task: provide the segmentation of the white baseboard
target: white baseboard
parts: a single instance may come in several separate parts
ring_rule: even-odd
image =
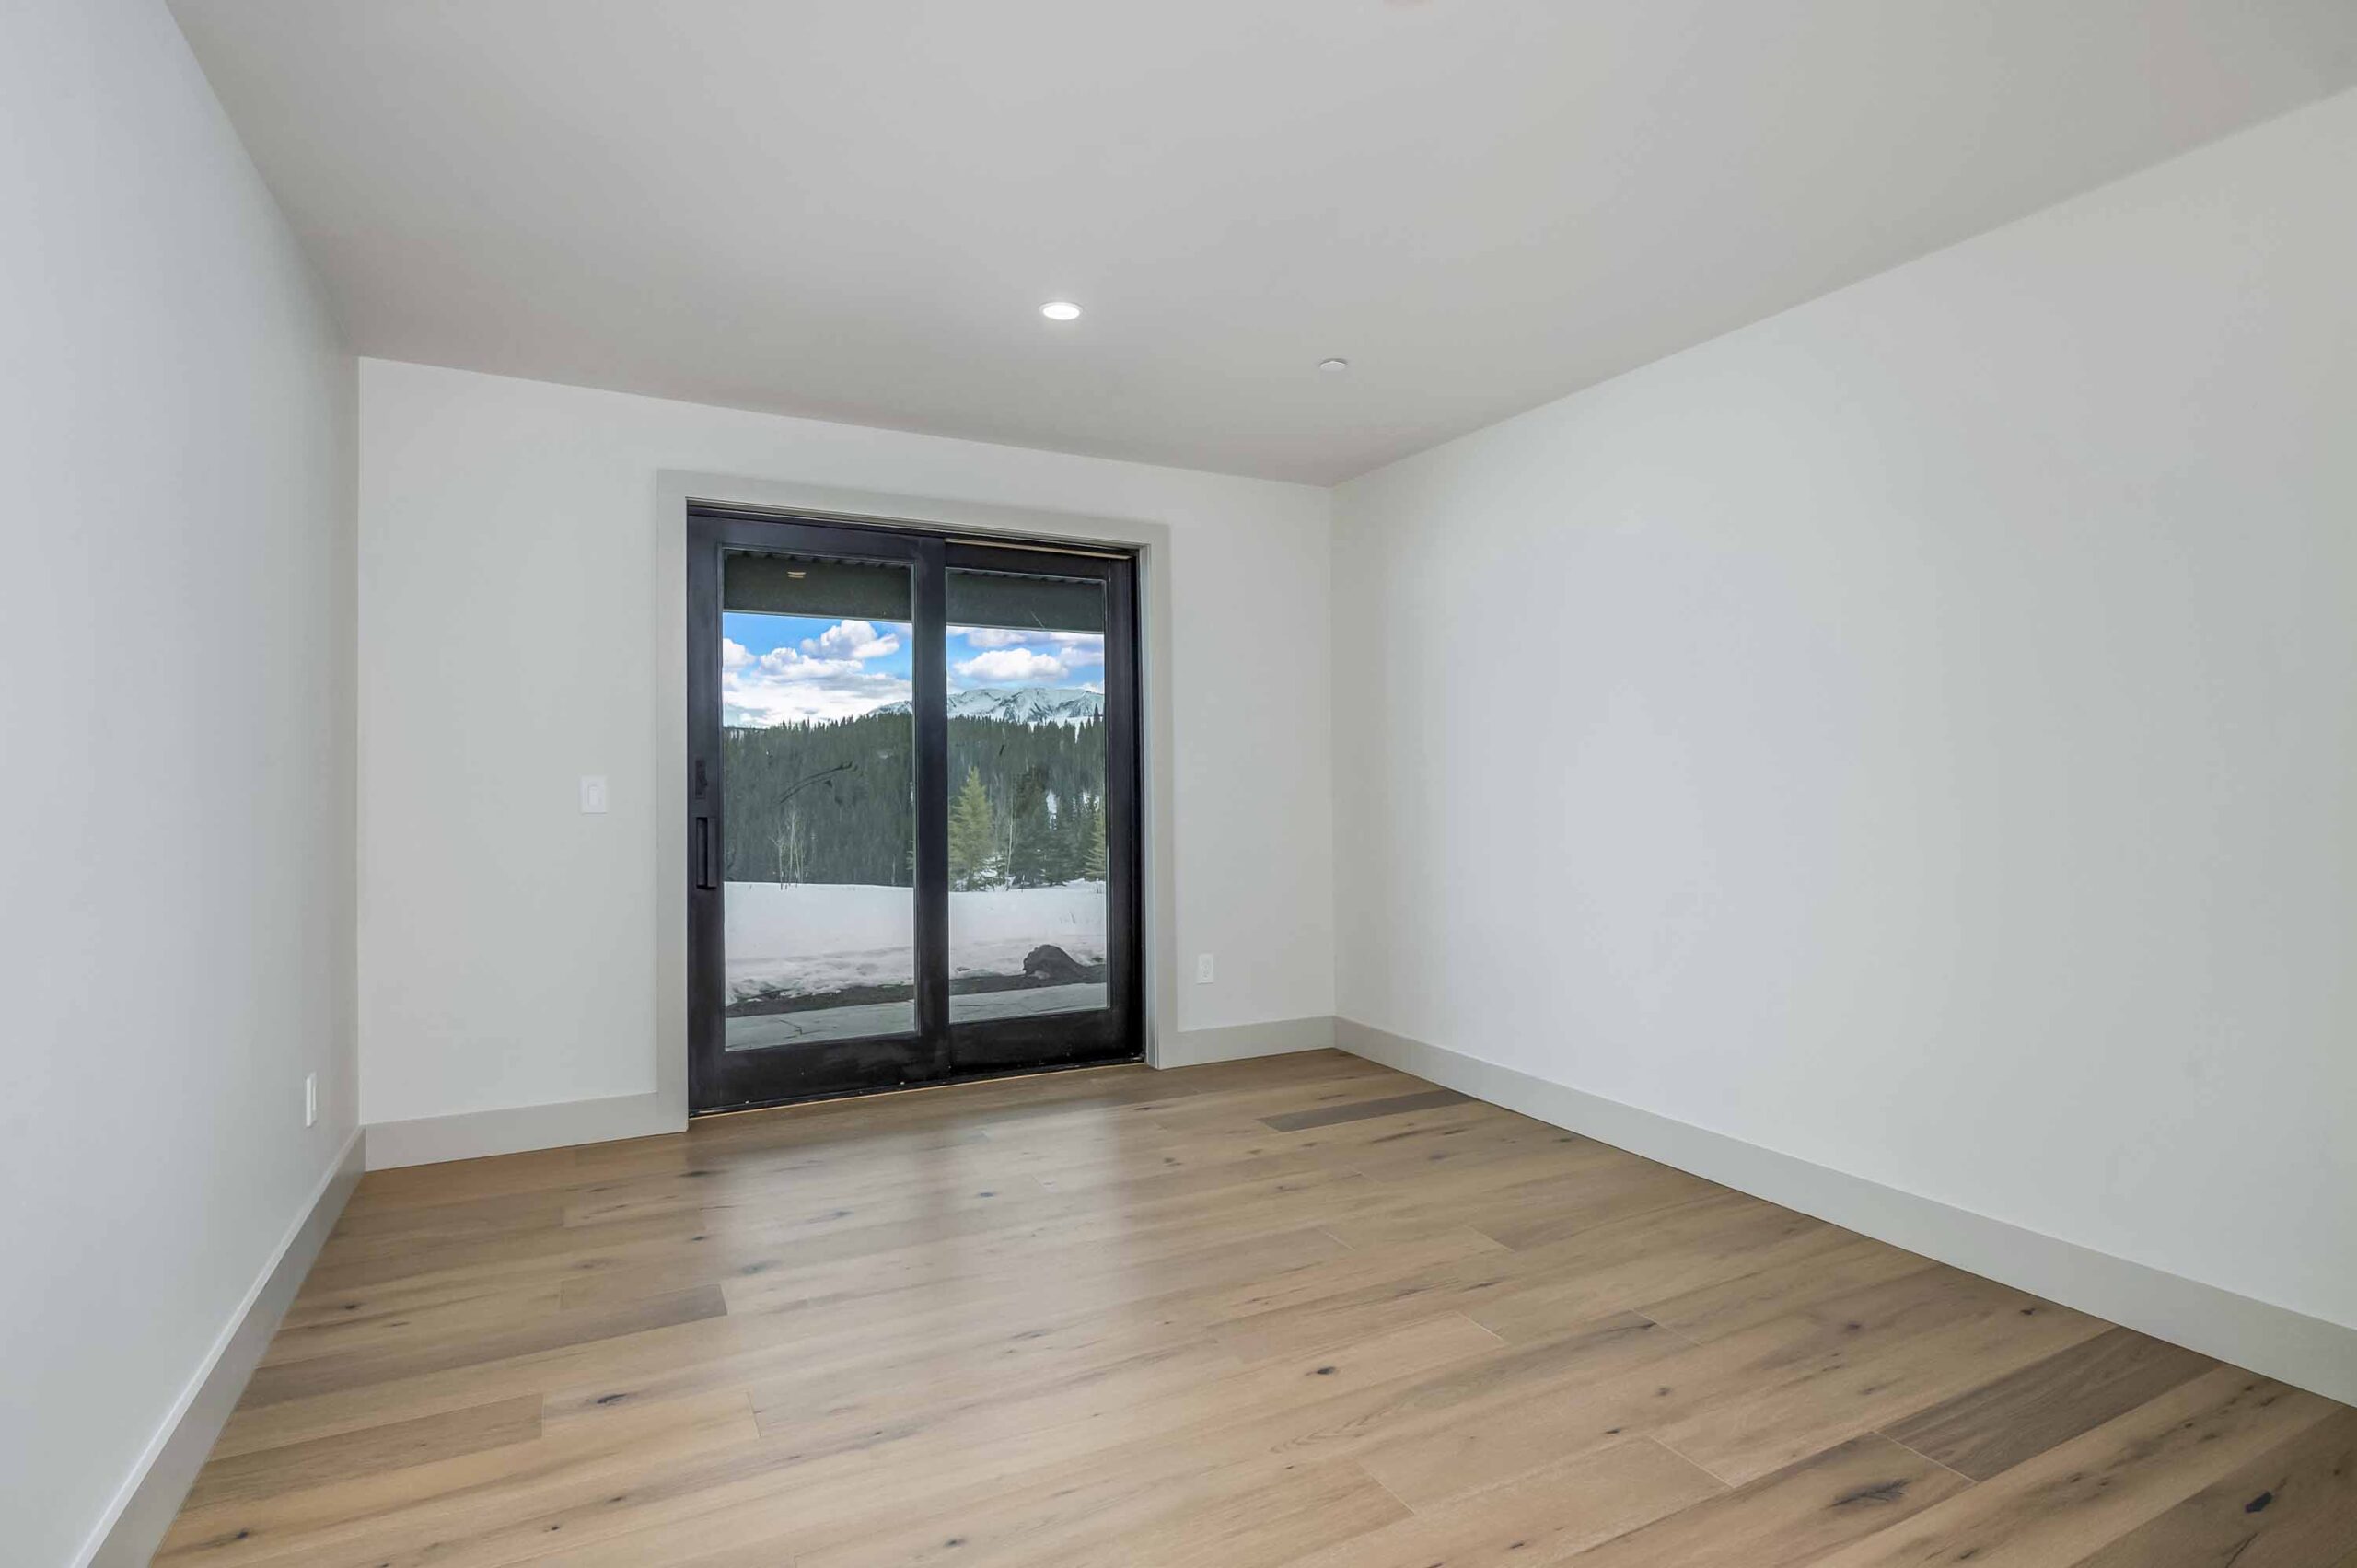
[[[75,1568],[146,1568],[287,1308],[361,1178],[362,1137],[355,1128],[340,1151],[149,1444],[75,1561]]]
[[[1401,1037],[1347,1018],[1334,1020],[1334,1043],[1338,1048],[2026,1291],[2342,1401],[2357,1404],[2357,1330],[1992,1218],[1445,1048]]]
[[[1181,1031],[1155,1051],[1154,1065],[1165,1069],[1227,1061],[1333,1048],[1335,1021],[1330,1015]]]
[[[684,1131],[685,1119],[660,1093],[552,1103],[370,1124],[366,1130],[366,1166],[372,1170],[546,1149]]]

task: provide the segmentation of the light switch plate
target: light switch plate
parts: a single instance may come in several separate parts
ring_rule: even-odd
[[[1202,953],[1198,956],[1195,977],[1198,983],[1212,983],[1214,978],[1214,958],[1212,953]]]
[[[602,814],[608,810],[608,781],[604,775],[583,775],[580,780],[579,790],[580,810],[586,814]]]

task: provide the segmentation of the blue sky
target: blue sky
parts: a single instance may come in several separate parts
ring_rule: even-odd
[[[911,632],[907,624],[732,611],[723,613],[722,693],[725,724],[757,726],[851,716],[910,696]],[[1025,686],[1102,690],[1102,637],[1097,633],[949,627],[946,645],[950,689]]]

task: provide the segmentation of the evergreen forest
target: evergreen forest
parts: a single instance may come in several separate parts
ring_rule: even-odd
[[[906,710],[811,724],[726,729],[723,736],[724,877],[727,881],[908,885],[913,883],[913,727]],[[1104,811],[1107,739],[1104,720],[1032,724],[955,716],[949,718],[950,885],[958,890],[1048,886],[1106,875]]]

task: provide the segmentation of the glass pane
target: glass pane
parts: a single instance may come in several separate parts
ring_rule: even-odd
[[[908,566],[735,552],[724,557],[721,659],[724,920],[726,1050],[767,1049],[915,1030],[913,723],[911,702],[911,587]]]
[[[1103,709],[1104,589],[1099,581],[951,570],[947,576],[946,677],[948,684],[950,1016],[954,1023],[1107,1008],[1107,731]]]

